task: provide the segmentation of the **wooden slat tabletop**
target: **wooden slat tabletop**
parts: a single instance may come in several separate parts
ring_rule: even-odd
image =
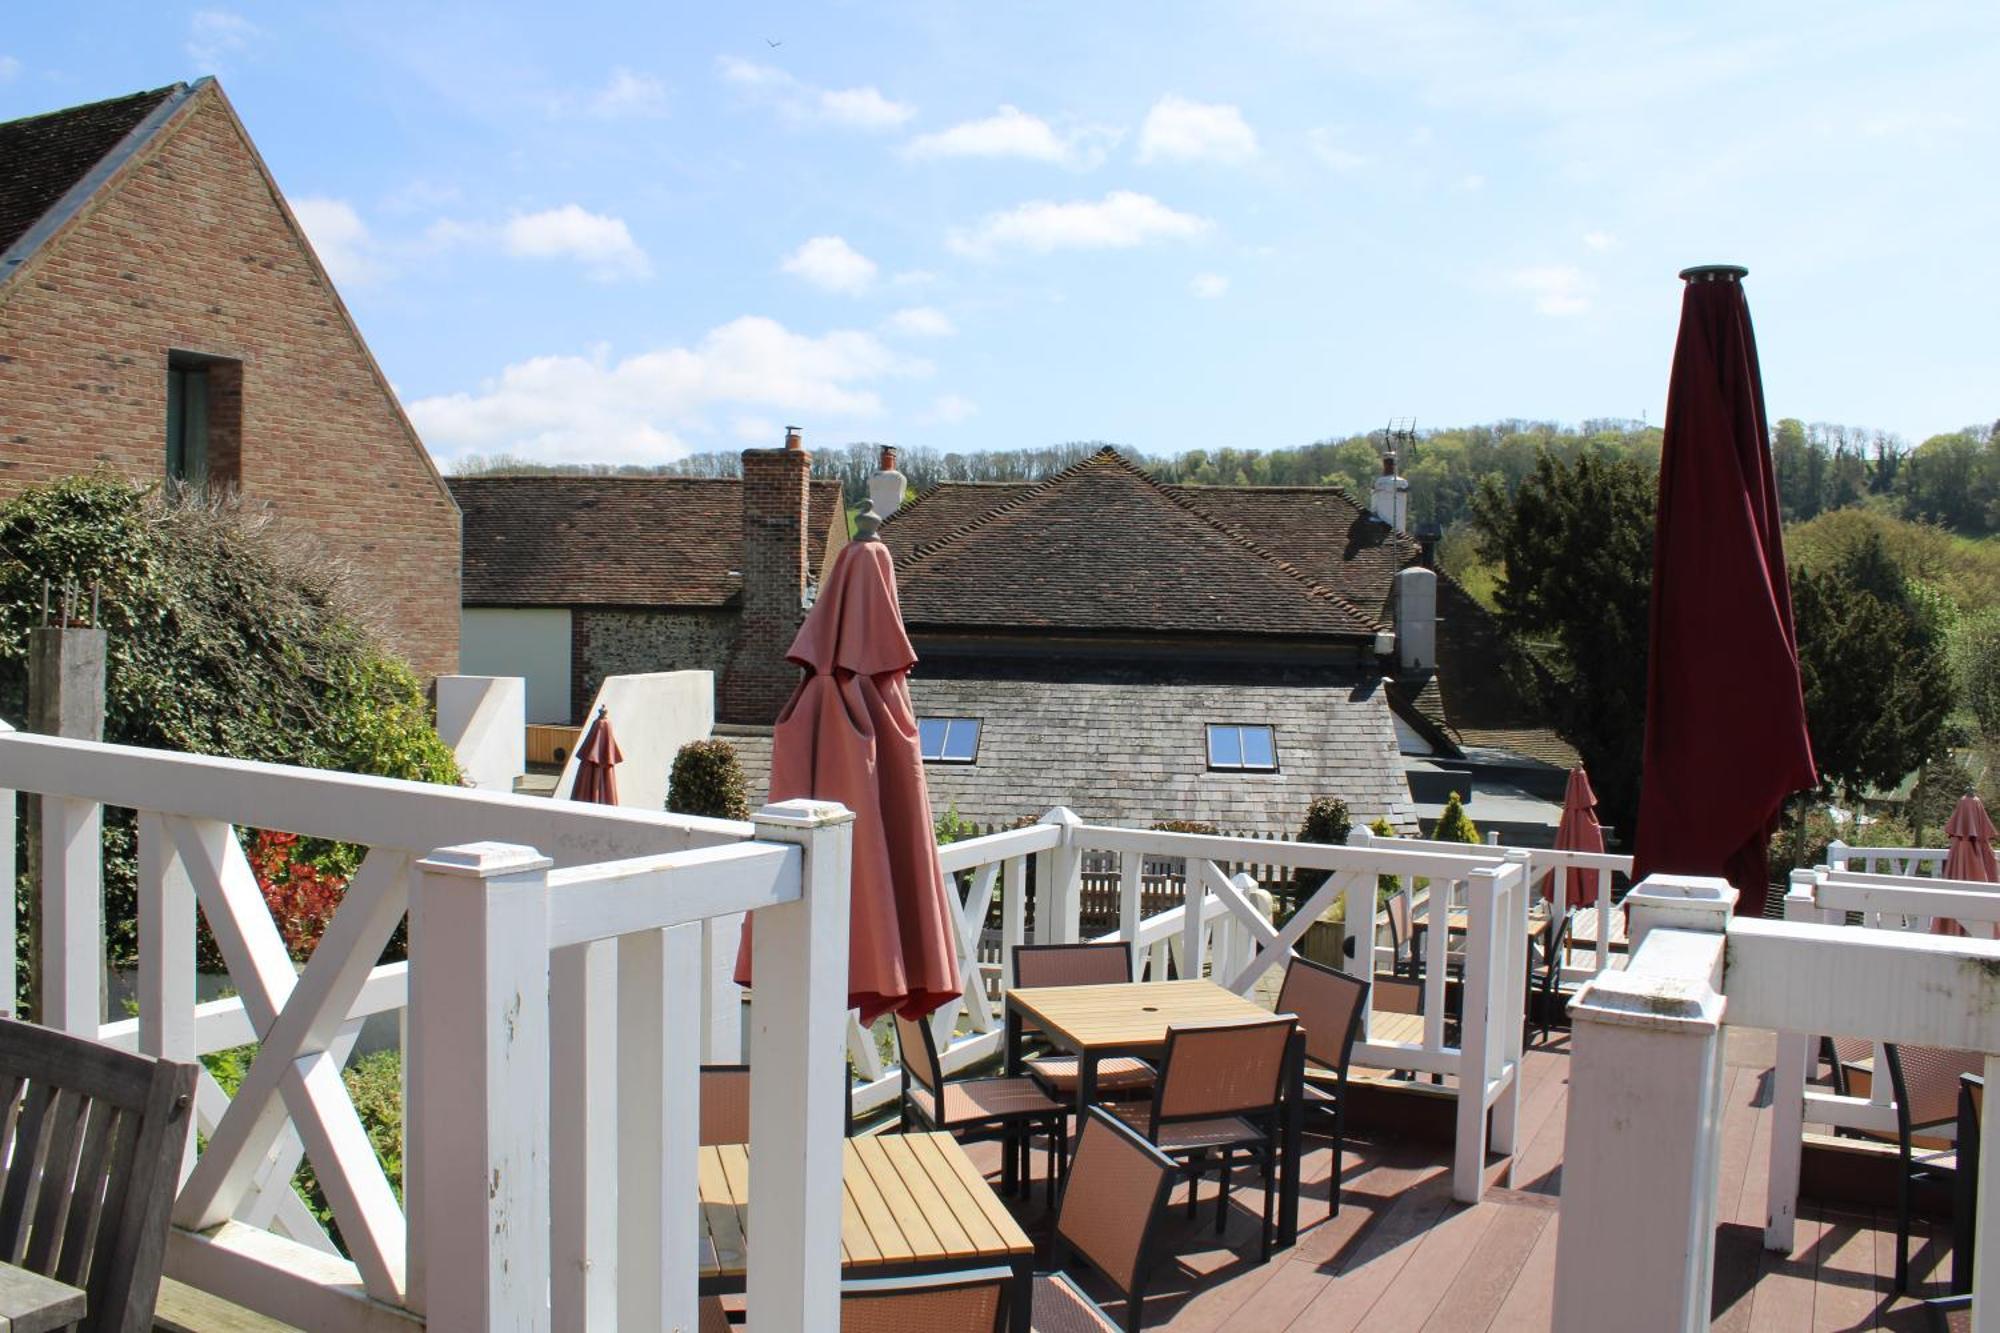
[[[1594,906],[1577,909],[1573,914],[1570,928],[1569,943],[1574,948],[1595,947],[1597,939],[1597,910]],[[1613,926],[1609,944],[1613,950],[1624,950],[1629,944],[1626,915],[1623,911],[1614,909],[1612,917]]]
[[[1369,1016],[1367,1040],[1376,1043],[1400,1043],[1421,1046],[1424,1039],[1424,1015],[1418,1014],[1376,1011]]]
[[[86,1295],[84,1291],[11,1264],[0,1263],[0,1331],[7,1333],[39,1333],[68,1327],[82,1319],[86,1312]]]
[[[933,1262],[1004,1263],[1034,1253],[1031,1242],[950,1134],[884,1135],[848,1140],[845,1147],[842,1223],[842,1266],[854,1270]],[[705,1238],[700,1275],[703,1279],[740,1279],[745,1275],[748,1222],[748,1146],[720,1145],[701,1148],[700,1188]]]
[[[1008,992],[1008,1002],[1073,1051],[1097,1049],[1139,1050],[1164,1046],[1168,1027],[1269,1019],[1271,1011],[1209,980],[1021,988]]]

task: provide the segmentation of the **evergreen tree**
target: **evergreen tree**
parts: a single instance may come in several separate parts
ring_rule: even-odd
[[[1434,840],[1474,845],[1482,845],[1483,839],[1473,822],[1465,812],[1458,793],[1454,791],[1449,793],[1447,802],[1431,835]]]

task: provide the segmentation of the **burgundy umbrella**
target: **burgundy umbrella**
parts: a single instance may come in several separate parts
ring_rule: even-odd
[[[774,726],[770,800],[809,798],[840,802],[854,812],[848,1000],[865,1024],[891,1011],[919,1019],[962,994],[944,876],[939,865],[925,776],[906,676],[916,659],[901,619],[890,553],[874,536],[871,510],[860,519],[864,535],[844,547],[786,656],[807,672]],[[750,986],[750,934],[746,928],[736,968],[737,983]]]
[[[1571,770],[1567,782],[1563,811],[1553,844],[1556,850],[1600,853],[1604,851],[1603,833],[1594,812],[1597,801],[1584,769],[1580,766]],[[1566,875],[1564,902],[1574,909],[1586,895],[1594,896],[1596,873],[1573,868],[1563,872],[1552,871],[1544,880],[1543,895],[1553,903],[1557,872]]]
[[[608,719],[608,709],[601,707],[576,752],[577,764],[571,795],[572,800],[616,806],[618,802],[615,768],[623,759]]]
[[[1633,876],[1664,872],[1727,877],[1739,891],[1738,913],[1761,916],[1768,890],[1767,846],[1789,795],[1818,785],[1806,724],[1757,353],[1738,266],[1689,268],[1667,405],[1657,504],[1643,773]]]
[[[1956,807],[1946,827],[1948,852],[1943,874],[1945,879],[2000,883],[2000,864],[1994,851],[1995,827],[1977,795],[1967,792]],[[1955,920],[1939,917],[1934,922],[1933,931],[1940,934],[1965,935],[1967,930]],[[1993,923],[1983,923],[1987,937],[1995,935]]]

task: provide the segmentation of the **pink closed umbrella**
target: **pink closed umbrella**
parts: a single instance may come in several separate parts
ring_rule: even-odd
[[[1572,769],[1568,777],[1563,810],[1553,845],[1556,850],[1601,853],[1604,849],[1603,833],[1594,812],[1597,800],[1583,768],[1579,766]],[[1566,871],[1565,902],[1574,909],[1586,895],[1593,896],[1596,873],[1573,868]],[[1556,872],[1552,871],[1543,881],[1543,895],[1553,903]]]
[[[1948,852],[1944,870],[1945,879],[2000,883],[2000,863],[1996,863],[1994,844],[1996,829],[1977,795],[1967,792],[1957,805],[1946,827]],[[1933,923],[1934,934],[1967,935],[1966,929],[1954,919],[1939,917]],[[1996,933],[1991,923],[1985,923],[1988,937]]]
[[[775,724],[769,792],[773,801],[802,798],[840,802],[854,812],[848,1000],[865,1024],[890,1011],[918,1019],[960,996],[962,989],[943,874],[938,860],[923,764],[906,677],[916,658],[902,623],[890,552],[878,539],[865,535],[844,547],[786,656],[807,672]],[[750,985],[750,935],[746,929],[735,973],[738,984]]]
[[[616,806],[618,801],[615,767],[624,760],[609,723],[607,710],[602,706],[577,750],[577,765],[571,793],[572,800]]]

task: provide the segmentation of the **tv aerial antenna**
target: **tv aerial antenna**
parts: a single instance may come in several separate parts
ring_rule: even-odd
[[[1400,460],[1413,446],[1416,440],[1415,417],[1398,417],[1390,419],[1383,433],[1384,445],[1383,452]]]

